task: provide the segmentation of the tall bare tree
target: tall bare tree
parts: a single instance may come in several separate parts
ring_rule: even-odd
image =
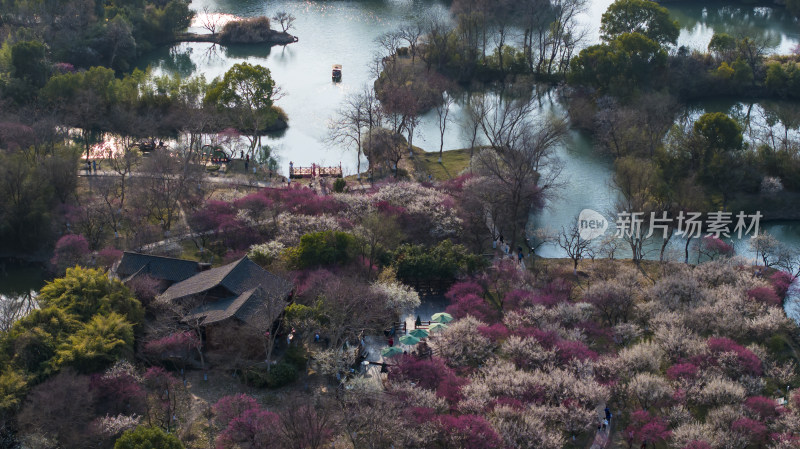
[[[450,109],[455,102],[453,96],[444,91],[442,94],[442,101],[437,103],[434,107],[437,117],[437,122],[440,134],[440,148],[438,162],[441,163],[444,143],[444,137],[447,125],[447,124],[453,120],[449,116]]]
[[[590,240],[581,238],[577,217],[573,221],[569,228],[562,227],[557,240],[557,244],[566,252],[568,257],[573,261],[573,274],[577,275],[577,269],[579,262],[589,254],[590,249]]]
[[[328,138],[329,142],[357,149],[357,176],[360,180],[361,172],[361,157],[364,151],[364,141],[374,128],[379,127],[382,121],[382,111],[373,89],[365,85],[361,91],[349,94],[345,99],[342,106],[328,125],[329,131]]]
[[[480,106],[484,118],[480,125],[491,148],[480,152],[476,157],[476,166],[478,173],[491,178],[502,186],[502,195],[496,199],[504,205],[503,222],[497,225],[508,234],[511,247],[515,246],[523,231],[532,205],[543,206],[545,195],[549,194],[557,187],[562,165],[555,152],[558,146],[566,136],[567,126],[564,119],[551,117],[532,123],[530,117],[532,105],[524,99],[505,101],[498,97],[492,99],[484,98]]]
[[[200,15],[202,27],[208,31],[214,36],[216,35],[218,30],[221,29],[221,19],[219,15],[211,12],[208,6],[204,6],[202,11],[202,15]]]
[[[281,28],[284,33],[288,32],[289,29],[294,28],[293,24],[296,19],[296,17],[289,13],[285,11],[278,11],[272,18],[272,20],[277,22],[280,24]]]

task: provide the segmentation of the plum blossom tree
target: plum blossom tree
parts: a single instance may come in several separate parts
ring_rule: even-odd
[[[637,410],[631,414],[630,425],[625,429],[628,436],[629,445],[633,442],[639,442],[645,445],[651,445],[654,449],[657,443],[667,440],[671,434],[665,422],[660,417],[655,416],[644,410]]]
[[[281,439],[274,437],[280,433],[280,419],[278,414],[254,407],[246,410],[240,415],[232,419],[218,437],[216,443],[216,449],[232,449],[244,445],[256,449],[279,449],[283,447]]]
[[[189,394],[181,381],[162,368],[158,367],[151,367],[144,373],[144,383],[147,388],[147,410],[145,418],[151,427],[158,427],[168,432],[174,430],[178,424],[175,418],[181,418],[188,409]]]
[[[214,415],[215,422],[222,428],[226,428],[231,421],[236,418],[241,416],[244,412],[251,409],[258,408],[258,402],[252,397],[242,393],[235,395],[224,396],[217,401],[212,408]]]
[[[59,273],[63,273],[66,268],[85,263],[86,257],[89,253],[89,246],[87,241],[82,235],[70,234],[66,234],[57,241],[55,248],[53,257],[50,262],[56,269]]]
[[[673,391],[669,384],[664,378],[650,373],[639,373],[631,379],[627,389],[628,393],[642,409],[646,410],[663,405],[665,401],[669,400],[672,396]]]
[[[419,387],[436,392],[437,396],[447,400],[451,403],[456,403],[461,398],[460,389],[468,380],[458,377],[454,371],[444,363],[444,359],[436,358],[427,359],[410,356],[404,356],[397,365],[392,368],[388,376],[393,382],[406,381],[415,382]]]
[[[735,251],[732,245],[715,236],[707,236],[702,239],[698,248],[699,253],[712,260],[721,257],[730,257],[734,255]]]
[[[447,361],[448,365],[455,367],[475,367],[483,363],[490,358],[494,345],[488,338],[482,335],[477,330],[485,324],[470,315],[450,324],[450,326],[435,339],[432,344],[435,350]]]
[[[172,358],[176,358],[185,361],[192,357],[195,352],[200,353],[202,358],[202,344],[198,335],[192,331],[179,331],[158,339],[149,341],[144,344],[143,351],[155,360],[164,360]]]
[[[532,449],[540,448],[545,449],[559,449],[564,447],[566,442],[560,431],[547,426],[543,416],[533,410],[519,410],[506,405],[495,408],[492,414],[492,424],[502,438],[504,443],[509,447]]]
[[[475,415],[462,415],[458,416],[444,415],[439,417],[439,424],[442,430],[444,440],[450,445],[466,449],[474,449],[497,448],[502,447],[502,440],[485,418]]]

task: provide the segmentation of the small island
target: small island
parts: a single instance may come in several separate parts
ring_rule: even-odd
[[[285,31],[278,31],[271,28],[270,19],[264,16],[240,19],[231,21],[225,24],[220,32],[204,33],[176,33],[174,42],[208,42],[218,44],[266,44],[271,46],[278,45],[285,45],[296,42],[298,38]]]

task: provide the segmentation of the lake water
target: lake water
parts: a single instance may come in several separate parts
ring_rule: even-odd
[[[289,115],[289,129],[268,139],[268,144],[275,149],[282,172],[286,174],[290,160],[297,166],[342,164],[346,175],[356,172],[356,154],[326,143],[328,125],[347,94],[358,90],[375,79],[371,69],[378,51],[377,37],[407,22],[433,15],[448,13],[448,3],[428,0],[271,1],[243,0],[195,0],[191,5],[192,9],[231,16],[273,15],[276,11],[287,11],[297,18],[291,33],[299,37],[299,42],[283,47],[233,46],[215,46],[204,43],[183,43],[150,55],[145,62],[160,72],[176,72],[186,76],[203,74],[208,80],[221,75],[234,64],[243,61],[267,66],[286,95],[276,103]],[[787,53],[800,41],[800,27],[779,8],[748,6],[730,6],[712,3],[700,7],[689,2],[666,5],[682,27],[679,44],[695,49],[704,49],[715,31],[736,35],[744,33],[770,39],[776,52]],[[607,212],[614,199],[614,193],[609,185],[613,169],[611,160],[597,154],[587,136],[573,131],[568,142],[558,151],[565,164],[562,178],[566,187],[559,192],[559,198],[546,210],[536,215],[534,223],[558,229],[569,225],[583,207]],[[451,112],[452,121],[445,135],[444,149],[466,148],[470,140],[465,129],[466,119],[460,106],[466,99],[461,96]],[[588,32],[586,45],[599,42],[600,17],[613,0],[592,0],[580,20]],[[435,113],[431,111],[423,116],[414,139],[415,144],[429,151],[439,150],[439,133]],[[796,223],[774,224],[765,227],[780,238],[800,245],[800,230]],[[544,113],[563,113],[550,93],[543,96],[540,111]],[[335,63],[344,65],[341,83],[330,82],[330,67]],[[736,103],[700,105],[709,110],[734,111]],[[545,256],[563,256],[561,249],[544,247],[540,252]],[[192,31],[201,32],[201,18],[196,18]],[[741,251],[748,245],[738,245]]]
[[[297,17],[292,34],[299,36],[299,42],[283,47],[235,46],[215,46],[204,43],[184,43],[153,53],[142,62],[142,66],[150,65],[160,72],[176,72],[184,76],[203,74],[208,80],[221,75],[234,64],[243,61],[268,67],[274,79],[287,95],[276,103],[286,111],[290,120],[290,129],[267,140],[279,156],[282,172],[287,172],[289,160],[300,166],[312,164],[337,165],[340,161],[348,173],[355,173],[355,155],[325,143],[328,122],[336,113],[345,95],[358,90],[375,79],[370,69],[379,49],[374,39],[404,23],[432,15],[447,14],[449,3],[427,0],[272,1],[242,0],[195,0],[190,7],[201,14],[204,9],[219,14],[241,16],[273,15],[276,11],[286,11]],[[796,22],[786,16],[783,10],[759,7],[730,7],[723,5],[702,7],[682,3],[667,6],[683,27],[679,44],[698,49],[704,49],[715,30],[736,34],[743,30],[756,35],[770,37],[775,45],[774,51],[786,53],[800,41],[800,32]],[[612,0],[593,0],[580,20],[588,33],[585,45],[599,41],[600,17]],[[415,138],[415,144],[431,151],[439,147],[437,123],[431,111],[424,119]],[[445,149],[462,148],[469,141],[457,125],[464,119],[456,109],[452,114],[454,121],[445,137]],[[332,83],[330,79],[331,64],[344,65],[342,83]],[[199,16],[191,31],[202,32]]]

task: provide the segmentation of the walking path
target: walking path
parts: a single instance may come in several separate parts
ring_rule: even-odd
[[[590,446],[589,449],[605,449],[608,447],[613,426],[615,420],[613,418],[609,420],[608,425],[604,431],[602,428],[596,431],[595,437]],[[606,405],[602,404],[597,407],[598,416],[601,423],[606,418],[605,409]]]
[[[243,176],[226,177],[212,176],[205,177],[204,180],[212,183],[229,185],[230,186],[243,186],[264,188],[267,187],[276,187],[285,186],[285,183],[272,181],[261,181],[250,178]],[[88,175],[84,168],[78,171],[78,176],[90,179],[100,177],[120,177],[119,173],[108,170],[98,170]],[[157,176],[142,172],[131,172],[125,176],[144,178]],[[158,175],[159,177],[164,175]]]

